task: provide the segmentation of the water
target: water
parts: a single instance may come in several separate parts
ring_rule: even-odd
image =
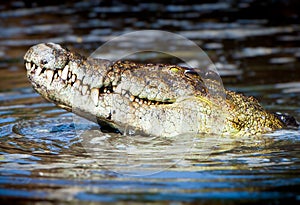
[[[63,4],[55,1],[48,5],[37,2],[11,1],[0,6],[0,178],[0,201],[5,202],[36,204],[46,201],[50,204],[63,203],[92,204],[98,202],[127,203],[133,202],[161,204],[176,203],[195,203],[222,204],[259,202],[266,204],[300,202],[300,130],[282,130],[255,138],[234,138],[229,136],[221,139],[217,136],[199,136],[190,141],[181,141],[153,138],[150,142],[143,138],[121,138],[117,136],[103,134],[99,139],[91,139],[91,132],[96,132],[97,126],[74,121],[74,115],[58,108],[54,105],[45,101],[33,91],[26,77],[22,58],[27,49],[33,44],[50,41],[62,44],[83,54],[88,55],[106,41],[125,32],[147,29],[158,29],[176,32],[196,42],[214,61],[221,75],[226,88],[254,96],[270,111],[287,112],[300,120],[300,84],[299,62],[300,54],[298,1],[279,1],[263,4],[258,1],[226,1],[222,3],[197,3],[191,6],[182,1],[179,6],[167,1],[165,5],[158,3],[117,2],[111,3],[81,1]],[[138,61],[173,63],[171,59],[161,57],[157,55],[146,55]],[[100,145],[91,155],[84,145],[91,140]],[[161,154],[159,148],[165,148],[168,154]]]

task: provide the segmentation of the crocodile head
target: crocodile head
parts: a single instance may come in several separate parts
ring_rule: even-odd
[[[101,59],[86,58],[53,43],[33,45],[27,52],[24,57],[27,75],[35,90],[45,98],[61,107],[104,125],[108,125],[121,131],[130,128],[149,134],[164,136],[171,136],[186,132],[198,132],[213,133],[223,122],[222,132],[226,133],[244,135],[262,133],[284,127],[283,123],[273,115],[266,112],[254,99],[226,91],[226,102],[217,102],[214,97],[210,96],[204,83],[200,76],[187,71],[187,69],[175,65],[153,64],[138,64],[131,62],[112,62]]]
[[[153,133],[151,129],[162,134],[171,133],[178,133],[182,131],[176,131],[178,124],[182,122],[182,116],[185,115],[182,109],[188,110],[193,108],[183,107],[181,106],[189,106],[187,98],[192,97],[196,95],[200,96],[205,95],[207,91],[200,77],[196,75],[186,72],[186,69],[173,65],[151,64],[142,65],[131,62],[118,62],[114,63],[101,59],[86,58],[78,54],[71,52],[57,44],[50,43],[36,45],[30,48],[24,56],[25,64],[27,71],[27,75],[32,84],[34,89],[46,99],[54,103],[63,108],[83,116],[91,120],[96,121],[103,125],[107,125],[121,130],[129,126],[147,133]],[[196,122],[194,118],[190,117],[191,121],[188,130],[194,130]],[[199,98],[200,102],[207,103],[207,101]]]

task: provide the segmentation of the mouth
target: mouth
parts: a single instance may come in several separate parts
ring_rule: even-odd
[[[150,100],[146,98],[141,98],[137,96],[133,95],[127,90],[121,89],[123,88],[118,88],[118,84],[112,82],[106,83],[100,87],[92,87],[91,85],[83,83],[84,81],[85,75],[79,74],[75,71],[70,68],[70,64],[68,63],[62,68],[57,68],[54,70],[47,68],[38,65],[32,61],[25,60],[24,63],[27,70],[27,74],[29,78],[35,86],[43,87],[45,89],[49,89],[57,87],[53,83],[58,83],[65,87],[69,86],[78,92],[83,96],[90,96],[95,106],[98,106],[99,98],[103,97],[109,94],[119,94],[123,96],[133,103],[133,104],[142,106],[143,105],[150,106],[165,105],[175,103],[168,101],[162,101]],[[45,97],[49,99],[48,95],[43,97]]]
[[[38,76],[42,77],[46,79],[50,82],[50,84],[55,80],[59,79],[69,84],[74,84],[76,80],[76,75],[69,71],[68,66],[67,64],[63,69],[58,69],[54,70],[45,68],[46,67],[39,66],[32,62],[26,61],[25,59],[25,65],[26,69],[30,72],[30,75]]]

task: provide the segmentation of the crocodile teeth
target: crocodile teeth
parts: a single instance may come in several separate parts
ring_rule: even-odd
[[[132,102],[136,99],[135,98],[132,94],[130,97],[130,101]]]
[[[87,91],[88,87],[89,86],[85,85],[83,86],[82,87],[82,94],[85,95]]]
[[[59,77],[61,77],[62,73],[62,70],[58,70],[57,72]]]
[[[42,70],[42,68],[38,66],[36,70],[36,75],[40,75],[40,74]]]
[[[32,63],[28,62],[24,65],[26,65],[26,69],[29,70],[31,69],[31,64]]]
[[[51,83],[53,79],[54,71],[52,70],[46,70],[46,74],[47,78],[50,82]]]
[[[98,106],[99,90],[100,89],[95,88],[91,89],[91,95],[90,93],[92,101],[94,102],[95,106]]]
[[[71,83],[72,81],[74,83],[76,79],[76,75],[74,74],[73,74],[71,79]]]
[[[69,70],[68,72],[69,67],[70,66],[66,65],[63,70],[61,76],[62,79],[65,80],[67,79],[68,75]]]
[[[32,63],[28,63],[28,65],[27,65],[29,70],[33,70],[32,65]]]

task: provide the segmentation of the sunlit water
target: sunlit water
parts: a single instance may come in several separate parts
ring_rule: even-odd
[[[22,2],[14,1],[0,7],[0,140],[0,200],[22,202],[31,204],[46,200],[50,203],[63,202],[81,203],[96,202],[152,202],[156,203],[181,202],[226,203],[236,202],[245,203],[259,201],[263,203],[288,202],[300,202],[300,129],[281,130],[262,136],[244,138],[222,137],[211,135],[186,136],[170,139],[121,136],[117,134],[99,133],[97,125],[74,120],[74,115],[56,107],[52,104],[45,101],[33,91],[26,77],[22,58],[28,47],[36,43],[49,41],[62,43],[72,49],[88,55],[104,42],[124,32],[142,29],[160,29],[176,32],[198,43],[207,53],[215,63],[222,77],[226,88],[254,96],[270,111],[287,112],[300,120],[300,74],[299,69],[300,47],[300,27],[296,22],[292,8],[288,14],[281,13],[277,7],[270,7],[271,10],[280,14],[283,18],[252,16],[251,1],[241,1],[237,3],[226,3],[187,5],[180,6],[171,4],[166,5],[146,3],[135,5],[98,5],[84,1],[73,4],[44,6],[33,3],[26,6]],[[162,58],[158,55],[146,55],[141,61],[174,63],[172,59]]]

